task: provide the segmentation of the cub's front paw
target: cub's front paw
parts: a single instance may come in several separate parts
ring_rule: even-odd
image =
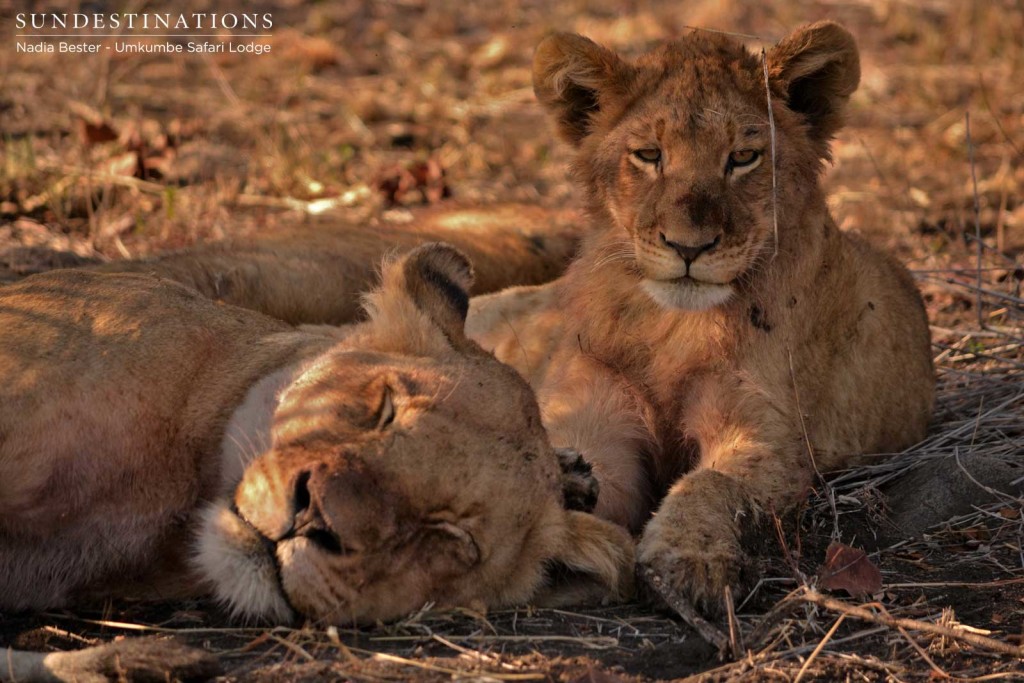
[[[735,538],[727,536],[717,537],[710,533],[681,530],[667,530],[649,527],[642,538],[638,550],[638,561],[642,568],[661,578],[660,593],[667,593],[666,600],[671,603],[670,597],[688,602],[709,616],[719,616],[724,605],[725,592],[735,590],[741,586],[747,573],[747,563]]]
[[[642,572],[656,576],[661,580],[657,590],[670,603],[683,600],[711,617],[720,614],[725,603],[726,591],[736,591],[745,584],[750,572],[750,562],[743,550],[739,537],[740,524],[746,514],[740,498],[735,496],[716,496],[714,488],[692,488],[681,490],[677,487],[663,502],[659,510],[646,527],[638,547],[638,560]]]
[[[556,453],[562,473],[562,487],[566,510],[576,510],[584,512],[592,512],[597,504],[599,485],[590,465],[579,452],[571,448],[556,448]]]

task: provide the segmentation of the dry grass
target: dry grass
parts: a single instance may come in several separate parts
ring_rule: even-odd
[[[860,37],[865,74],[826,180],[837,219],[887,248],[914,270],[929,307],[941,383],[935,424],[927,440],[906,452],[831,478],[835,512],[823,490],[797,523],[788,523],[755,591],[737,603],[732,623],[716,625],[738,657],[726,663],[691,630],[663,612],[637,604],[573,612],[519,610],[485,615],[424,612],[398,624],[360,631],[235,628],[211,604],[115,605],[100,613],[4,619],[0,641],[38,647],[74,647],[118,634],[168,632],[221,653],[230,679],[479,680],[622,680],[695,676],[694,680],[849,680],[1019,679],[1023,663],[1008,650],[1024,644],[1024,503],[1019,496],[1024,448],[1024,308],[1019,284],[1024,278],[1024,98],[1024,8],[1019,1],[817,0],[809,3],[621,1],[453,3],[425,0],[385,3],[267,1],[276,23],[271,56],[195,58],[19,55],[0,47],[0,253],[15,246],[44,246],[87,257],[118,259],[234,235],[285,230],[295,224],[366,216],[386,210],[374,181],[394,168],[432,161],[444,168],[446,184],[460,201],[524,200],[555,207],[573,203],[575,194],[566,178],[567,149],[556,144],[530,89],[529,53],[541,35],[554,28],[576,30],[625,51],[696,25],[775,40],[799,23],[827,17],[843,21]],[[869,602],[837,601],[816,591],[816,573],[837,523],[845,542],[865,547],[884,574],[884,589]],[[949,489],[917,490],[905,483],[932,471],[952,476]],[[886,520],[896,514],[923,527],[913,540],[900,539]],[[943,508],[953,489],[973,491],[975,507]],[[0,0],[0,25],[6,26],[19,3]],[[9,262],[10,276],[32,270],[33,263]],[[1017,477],[983,477],[1015,470]]]

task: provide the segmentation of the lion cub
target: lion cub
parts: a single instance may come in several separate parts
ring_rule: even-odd
[[[559,461],[546,436],[531,389],[518,375],[465,337],[463,328],[472,276],[467,259],[450,246],[425,245],[385,267],[381,287],[365,298],[369,321],[339,330],[298,330],[256,313],[212,302],[182,285],[151,277],[63,271],[38,275],[0,289],[0,548],[0,611],[60,607],[87,598],[144,593],[165,597],[210,591],[242,617],[283,622],[302,616],[332,623],[358,623],[398,617],[431,602],[441,605],[497,606],[530,601],[548,591],[545,568],[560,565],[577,571],[586,585],[614,598],[628,594],[633,573],[631,541],[621,528],[564,506]]]
[[[767,52],[767,64],[730,38],[699,31],[629,61],[579,35],[557,34],[540,43],[534,59],[534,90],[575,152],[574,170],[594,218],[584,251],[562,278],[546,286],[514,289],[473,300],[467,329],[472,337],[519,370],[536,390],[553,444],[577,448],[593,465],[602,489],[596,512],[642,534],[638,560],[671,590],[713,612],[737,583],[746,559],[739,535],[759,510],[782,510],[802,500],[815,482],[814,473],[853,465],[864,453],[895,452],[924,437],[935,389],[927,321],[919,295],[907,271],[854,236],[837,230],[818,180],[848,99],[859,83],[859,56],[852,35],[832,22],[801,28]]]

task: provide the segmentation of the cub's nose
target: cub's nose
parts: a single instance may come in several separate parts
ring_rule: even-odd
[[[721,238],[721,234],[716,235],[713,240],[696,246],[687,246],[675,241],[669,240],[662,231],[659,235],[662,244],[676,252],[679,257],[689,266],[702,254],[713,251],[719,245]]]
[[[292,501],[293,505],[293,520],[291,529],[285,534],[284,538],[304,537],[324,551],[335,554],[342,554],[345,549],[338,536],[329,526],[319,508],[319,504],[310,493],[311,480],[313,476],[312,472],[306,470],[298,473],[295,479]]]

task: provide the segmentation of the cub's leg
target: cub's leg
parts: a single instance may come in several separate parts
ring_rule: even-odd
[[[756,390],[732,376],[709,376],[684,419],[688,435],[698,443],[701,455],[695,468],[675,482],[644,531],[638,549],[638,561],[661,578],[664,587],[713,615],[721,609],[726,591],[740,587],[749,561],[740,542],[741,533],[755,523],[760,509],[784,510],[804,498],[813,482],[813,468],[798,428],[794,429],[795,410],[785,398]]]
[[[657,448],[648,417],[650,411],[637,391],[633,390],[625,380],[585,356],[577,355],[561,364],[558,378],[549,377],[538,393],[543,419],[553,445],[579,453],[592,468],[600,489],[593,513],[637,532],[650,512],[650,502],[647,461]]]

